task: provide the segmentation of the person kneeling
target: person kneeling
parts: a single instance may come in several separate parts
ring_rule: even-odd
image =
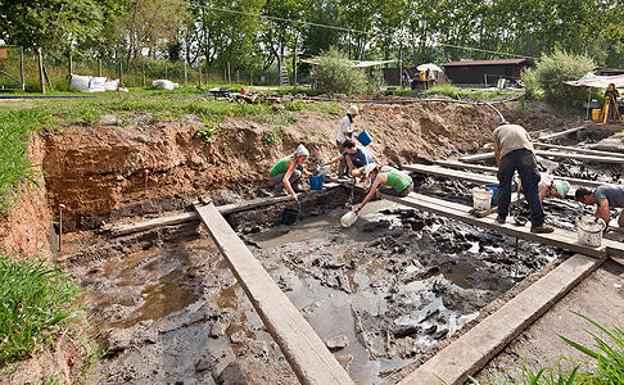
[[[406,173],[388,166],[381,166],[374,163],[364,166],[364,174],[366,178],[370,178],[372,184],[368,193],[362,202],[358,205],[354,207],[353,211],[357,213],[376,195],[377,191],[389,195],[401,197],[405,197],[413,191],[414,186],[412,178]]]
[[[286,191],[294,200],[298,200],[297,193],[303,191],[300,186],[300,180],[302,175],[312,175],[305,168],[305,163],[309,156],[309,152],[306,147],[300,144],[294,153],[279,160],[270,170],[268,184],[269,188],[274,188],[279,192]]]
[[[374,162],[374,159],[372,155],[366,148],[358,147],[353,140],[347,139],[344,143],[344,152],[323,165],[326,166],[334,163],[346,161],[348,167],[349,175],[356,178],[363,174],[359,169]]]

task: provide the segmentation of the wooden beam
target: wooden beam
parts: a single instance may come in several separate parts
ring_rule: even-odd
[[[277,285],[232,229],[213,204],[195,206],[196,211],[228,263],[232,271],[268,330],[280,347],[284,355],[300,381],[303,385],[355,385],[348,374],[329,351],[321,339]]]
[[[439,174],[446,172],[448,177],[455,177],[462,179],[470,177],[470,179],[464,179],[466,180],[475,179],[471,181],[477,181],[478,176],[481,176],[481,183],[498,183],[498,179],[494,176],[495,182],[491,182],[491,177],[473,173],[455,174],[448,168],[467,169],[472,169],[486,172],[497,173],[498,169],[495,167],[490,167],[486,166],[469,164],[460,162],[446,161],[435,161],[436,164],[449,166],[449,168],[440,167],[437,169],[432,169],[432,175],[434,171]],[[606,182],[594,181],[589,180],[554,176],[555,179],[560,179],[565,180],[574,186],[584,187],[588,187],[592,188],[607,184]],[[427,173],[427,167],[432,167],[425,165],[408,165],[403,167],[409,170],[411,166],[416,166],[423,171],[413,170],[417,172]]]
[[[479,174],[475,173],[449,169],[439,166],[433,166],[418,164],[412,164],[401,167],[405,170],[431,175],[451,178],[455,178],[467,181],[482,184],[498,184],[498,180],[495,176]]]
[[[595,259],[579,254],[575,254],[515,297],[501,308],[481,322],[461,337],[449,345],[402,380],[396,385],[435,385],[443,383],[450,385],[462,385],[481,369],[529,326],[542,316],[545,312],[600,266],[606,258]]]
[[[120,236],[145,231],[159,227],[175,225],[199,220],[198,214],[194,211],[192,212],[185,212],[152,219],[138,223],[125,224],[113,226],[108,229],[111,235],[116,236]],[[279,203],[287,202],[293,199],[289,196],[271,197],[261,198],[219,206],[217,208],[221,214],[230,214],[268,206]],[[324,184],[326,189],[332,189],[341,185],[337,183],[332,182]],[[316,191],[311,191],[306,194],[316,194]],[[299,193],[298,196],[303,197],[306,193]]]
[[[446,160],[436,160],[432,162],[435,163],[434,164],[450,168],[460,169],[464,169],[476,171],[481,171],[488,172],[497,173],[498,169],[497,167],[466,163],[460,161]]]
[[[583,161],[599,163],[620,164],[624,164],[624,157],[600,156],[593,155],[558,152],[539,150],[534,150],[536,155],[549,158],[572,159]],[[495,158],[494,152],[488,152],[479,154],[471,155],[459,158],[461,162],[474,163]]]
[[[577,132],[585,128],[585,126],[579,126],[562,131],[553,133],[551,134],[541,136],[537,139],[540,141],[547,141],[555,139],[566,136],[573,133]]]
[[[530,241],[551,245],[575,252],[596,257],[603,257],[607,252],[605,243],[599,247],[592,247],[578,243],[576,233],[559,229],[555,229],[554,233],[546,234],[536,234],[530,232],[530,226],[515,226],[510,219],[506,224],[499,224],[495,219],[496,213],[484,218],[478,218],[470,214],[471,207],[420,194],[412,193],[408,196],[403,198],[391,196],[386,194],[379,194],[384,198],[404,205],[444,216],[477,226],[491,229],[503,234],[513,236]],[[619,244],[620,249],[624,249],[624,245]]]
[[[571,152],[589,155],[594,155],[599,156],[620,158],[624,158],[624,154],[620,153],[580,148],[569,146],[556,145],[545,143],[541,143],[537,142],[539,143],[534,143],[534,146],[540,148],[561,150]]]

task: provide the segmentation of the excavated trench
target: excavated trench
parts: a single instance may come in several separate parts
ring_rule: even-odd
[[[359,384],[379,384],[389,374],[410,363],[423,358],[439,344],[479,317],[481,310],[525,278],[562,254],[558,249],[523,242],[516,251],[515,239],[460,223],[380,201],[371,204],[366,215],[351,229],[343,230],[338,222],[348,202],[361,200],[361,193],[340,187],[303,200],[303,216],[295,226],[279,225],[282,205],[228,215],[227,219],[270,274]],[[297,384],[296,378],[205,230],[196,222],[157,229],[121,238],[89,232],[72,233],[66,243],[66,255],[63,262],[89,291],[88,299],[93,320],[100,331],[99,340],[109,353],[95,365],[88,383],[133,384],[152,383],[175,384]],[[428,178],[417,179],[420,192],[427,191],[446,198],[461,198],[471,185]]]
[[[358,384],[381,384],[388,375],[411,363],[421,361],[483,317],[489,306],[517,287],[520,282],[556,259],[570,254],[559,249],[526,242],[451,220],[380,201],[370,204],[367,213],[352,229],[342,229],[338,222],[349,204],[362,199],[362,192],[340,187],[303,199],[303,217],[292,227],[279,224],[284,204],[226,215],[227,220],[277,283],[313,327]],[[91,174],[84,180],[62,177],[48,197],[52,206],[71,198],[77,212],[83,203],[98,215],[75,215],[64,226],[73,232],[65,237],[64,252],[57,262],[73,272],[88,292],[86,300],[100,342],[107,352],[88,375],[88,384],[297,384],[298,381],[203,226],[194,221],[115,238],[101,229],[108,222],[138,220],[135,216],[158,216],[189,206],[192,194],[150,197],[142,182],[141,167],[133,174],[114,176],[120,171],[112,167],[101,179]],[[471,183],[415,175],[417,191],[470,205]],[[618,168],[587,167],[572,161],[541,165],[559,175],[619,179]],[[175,170],[175,179],[165,172],[155,177],[161,191],[183,184],[178,181],[213,172],[183,163],[162,166]],[[550,223],[564,228],[578,209],[572,213],[570,203],[555,200],[546,204]],[[57,142],[49,156],[53,165],[46,179],[48,184],[63,173],[66,157],[78,159],[77,155],[60,151]],[[221,190],[212,194],[217,203],[232,203],[232,194],[217,179],[201,181],[200,191],[215,182]],[[106,205],[108,193],[124,205]],[[99,192],[90,202],[84,191]],[[97,154],[92,154],[89,163],[98,164]],[[167,152],[156,161],[173,158]],[[110,188],[122,184],[127,190]],[[74,189],[63,196],[64,188]]]

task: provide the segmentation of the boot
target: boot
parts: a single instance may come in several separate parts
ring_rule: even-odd
[[[534,233],[538,233],[545,234],[554,232],[554,228],[545,224],[539,224],[541,225],[533,226],[531,228],[531,232]]]

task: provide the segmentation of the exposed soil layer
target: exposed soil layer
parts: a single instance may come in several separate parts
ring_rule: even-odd
[[[334,140],[341,116],[303,111],[290,126],[279,128],[280,135],[273,143],[267,143],[265,134],[276,128],[237,118],[226,119],[212,144],[196,136],[203,123],[191,115],[185,121],[152,123],[137,121],[126,127],[115,127],[100,125],[89,127],[68,127],[62,135],[46,135],[45,171],[50,206],[55,207],[60,203],[67,205],[65,226],[67,230],[96,228],[103,221],[135,214],[183,207],[199,194],[224,188],[245,197],[256,196],[262,193],[266,173],[278,158],[293,151],[298,143],[304,143],[311,151],[310,166],[315,167],[334,156],[336,152]],[[368,130],[375,138],[371,148],[378,160],[394,163],[412,162],[419,158],[437,158],[461,151],[473,150],[487,141],[497,121],[497,115],[486,106],[434,105],[366,105],[356,123],[358,127]],[[150,170],[146,179],[144,169]]]

